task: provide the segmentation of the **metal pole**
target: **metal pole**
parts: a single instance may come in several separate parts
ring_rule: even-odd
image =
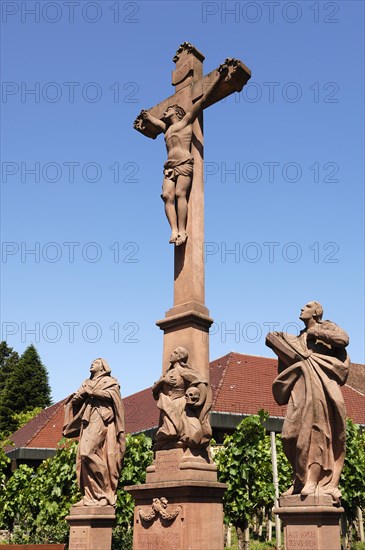
[[[357,506],[356,513],[358,523],[359,531],[360,542],[364,542],[364,527],[362,510],[358,507]]]
[[[274,500],[274,504],[276,508],[278,507],[279,489],[277,463],[276,445],[275,432],[271,430],[270,434],[271,450],[271,455],[273,474],[273,480],[275,495]],[[281,549],[281,524],[279,516],[275,513],[275,520],[276,542],[276,548],[279,550]]]

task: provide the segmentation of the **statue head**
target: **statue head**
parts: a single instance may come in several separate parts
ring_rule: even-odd
[[[165,111],[163,116],[164,120],[166,118],[165,115],[171,116],[172,112],[173,111],[176,115],[179,120],[180,120],[184,117],[186,113],[184,109],[178,105],[177,104],[173,104],[173,105],[168,106]],[[171,115],[170,113],[171,111]]]
[[[174,350],[170,356],[170,361],[172,364],[178,362],[185,364],[187,363],[188,357],[188,353],[187,349],[181,346],[179,346]]]
[[[104,373],[109,376],[111,372],[111,370],[106,360],[102,358],[96,358],[92,363],[90,368],[91,376],[98,375]]]
[[[299,317],[303,322],[307,322],[313,318],[316,322],[320,322],[322,318],[323,314],[323,308],[321,304],[319,302],[315,301],[310,301],[312,302],[308,302],[301,310],[301,313]]]

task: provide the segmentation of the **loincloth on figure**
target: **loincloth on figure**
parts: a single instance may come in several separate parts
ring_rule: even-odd
[[[164,164],[164,169],[163,171],[165,178],[172,180],[176,183],[178,176],[192,176],[193,172],[193,167],[194,161],[193,157],[189,157],[175,160],[169,158]]]

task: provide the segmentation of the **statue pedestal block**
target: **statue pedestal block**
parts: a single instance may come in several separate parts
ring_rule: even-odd
[[[135,499],[134,521],[133,550],[224,550],[223,524],[223,507],[222,498],[227,485],[217,482],[217,469],[210,457],[209,449],[198,450],[177,448],[156,451],[153,463],[147,469],[146,484],[124,487]]]
[[[194,455],[190,450],[176,449],[156,451],[154,460],[151,466],[147,467],[146,483],[157,483],[167,481],[187,481],[185,480],[217,482],[217,466],[207,456],[205,460],[200,454]]]
[[[284,527],[284,550],[341,550],[340,533],[339,521],[344,509],[333,504],[332,499],[329,495],[310,495],[306,497],[301,497],[301,495],[281,496],[279,502],[279,507],[274,509],[274,513],[279,515]]]
[[[186,550],[190,549],[209,550],[223,550],[224,546],[223,531],[223,512],[222,497],[226,487],[225,484],[209,481],[201,481],[188,480],[184,481],[165,481],[125,487],[135,500],[134,525],[133,550]]]
[[[112,534],[112,529],[114,525],[115,517],[115,509],[111,506],[73,506],[70,511],[70,515],[65,518],[70,525],[69,550],[111,550]]]

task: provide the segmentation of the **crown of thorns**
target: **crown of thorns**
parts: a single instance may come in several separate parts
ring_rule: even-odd
[[[179,119],[182,119],[185,115],[186,113],[184,109],[178,105],[177,104],[173,104],[168,107],[168,109],[173,108],[174,108],[175,111]]]

